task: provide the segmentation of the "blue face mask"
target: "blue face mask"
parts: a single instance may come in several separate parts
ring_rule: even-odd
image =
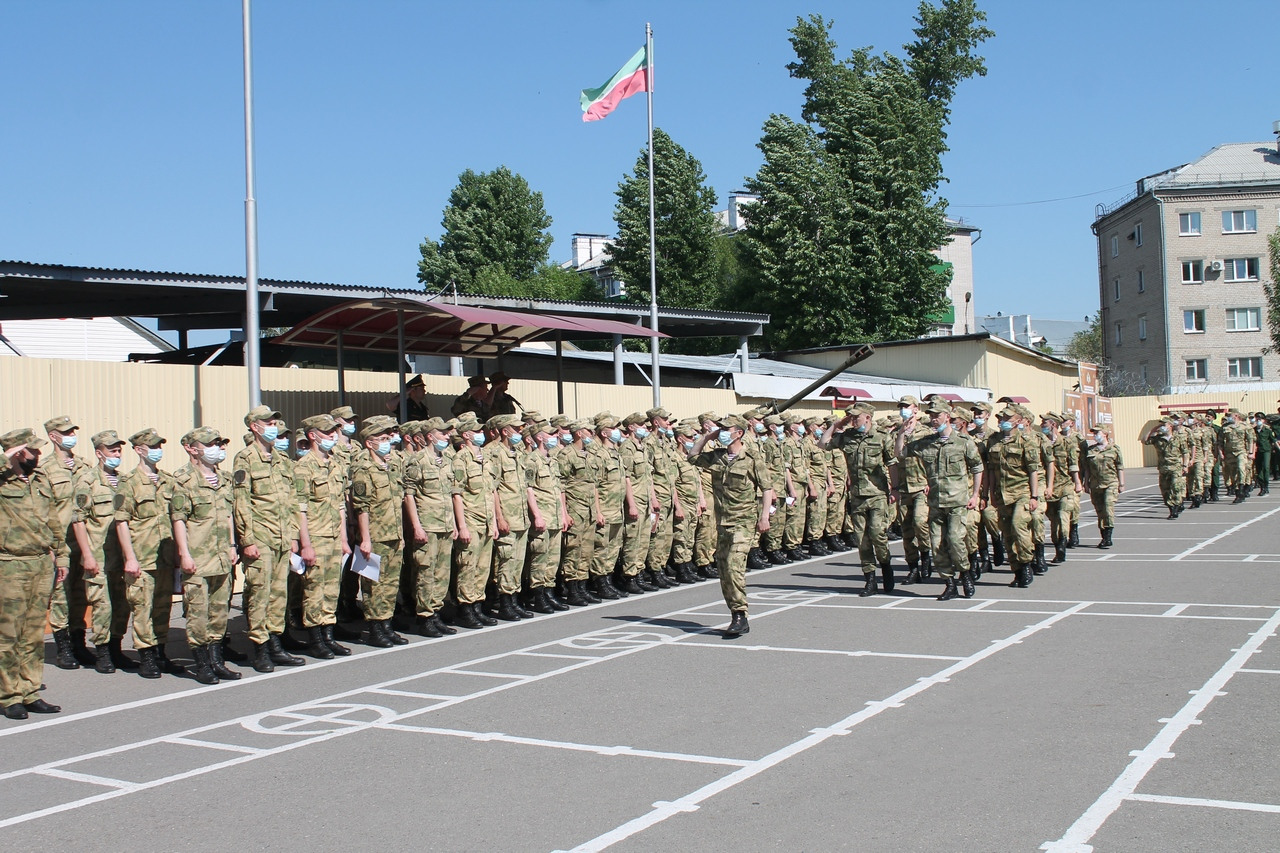
[[[110,470],[114,470],[118,468],[121,463],[121,457],[103,457],[103,463],[104,467]]]
[[[975,427],[980,427],[984,425],[986,421],[985,418],[975,417],[973,423]]]
[[[402,438],[400,434],[393,434],[390,440],[392,444],[396,445],[400,445],[402,441]]]
[[[350,436],[354,435],[356,431],[356,425],[353,423],[349,424],[342,424],[341,430],[345,435]]]
[[[911,417],[911,409],[908,407],[900,407],[900,415],[905,421]]]
[[[936,431],[940,435],[945,434],[948,430],[950,424],[940,424],[935,427]]]
[[[593,443],[593,438],[590,436],[586,436],[582,438],[583,447],[588,446]]]
[[[774,426],[774,431],[777,436],[782,436],[784,433],[784,427],[780,425]]]
[[[281,452],[287,452],[289,448],[290,443],[288,438],[279,438],[274,441],[274,447]]]
[[[518,433],[514,433],[509,436],[508,440],[512,447],[519,447],[523,442],[523,437]]]
[[[147,451],[147,459],[152,463],[158,463],[163,457],[163,448],[153,448]]]
[[[691,441],[684,441],[683,445],[686,452],[691,452],[696,444]]]
[[[1021,423],[1020,422],[1017,426],[1018,431],[1019,430],[1024,430],[1025,428],[1025,424]]]
[[[674,430],[669,427],[661,428],[661,432],[667,437],[670,438],[674,437]]]
[[[862,424],[854,427],[854,431],[859,434],[865,434],[868,430],[868,424]]]
[[[261,435],[263,439],[270,442],[274,442],[277,438],[279,434],[279,427],[272,425],[264,428]]]
[[[806,433],[806,429],[803,424],[799,424],[801,425],[797,425],[797,436],[804,436]]]
[[[486,436],[482,433],[477,432],[472,435],[471,440],[472,444],[477,447],[482,447],[486,442]]]
[[[449,445],[449,441],[446,439],[438,439],[433,442],[434,447],[438,450],[442,450],[446,449]]]
[[[766,429],[763,423],[755,423],[753,426],[754,431],[758,434],[765,434]]]
[[[336,439],[321,439],[319,443],[320,448],[326,452],[330,451],[335,447],[337,442]]]
[[[63,436],[60,441],[62,448],[66,450],[72,450],[77,444],[77,436]]]
[[[821,439],[824,434],[824,430],[820,429],[815,429],[813,432],[815,439]]]
[[[650,434],[649,430],[642,427],[636,429],[635,435],[638,439],[642,440],[648,437]]]
[[[727,447],[731,444],[732,440],[731,432],[727,430],[720,430],[717,436],[719,443]]]
[[[303,457],[309,454],[309,449],[304,448],[298,450],[297,454],[297,458],[301,459]]]
[[[610,439],[615,443],[620,443],[622,439],[621,432],[619,429],[615,428],[610,432]]]
[[[1010,421],[1007,420],[999,422],[999,427],[1002,432],[1011,432],[1014,428],[1014,424]]]
[[[1049,436],[1051,435],[1051,427],[1047,426],[1042,426],[1041,429],[1042,434]]]
[[[391,444],[390,440],[383,440],[378,446],[375,451],[379,456],[386,457],[391,451]]]
[[[549,450],[558,448],[560,444],[558,437],[550,437],[544,441],[544,446]]]

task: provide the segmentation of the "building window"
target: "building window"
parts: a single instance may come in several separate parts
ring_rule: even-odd
[[[1187,284],[1198,284],[1203,283],[1203,261],[1200,260],[1182,261],[1182,283]]]
[[[1122,326],[1120,322],[1116,322],[1114,325],[1114,342],[1116,346],[1120,346],[1122,343]]]
[[[1137,223],[1134,230],[1135,240],[1135,245],[1140,248],[1143,244],[1143,234],[1142,223]]]
[[[1207,381],[1207,359],[1188,359],[1184,361],[1185,367],[1185,377],[1187,381],[1195,382],[1200,381]]]
[[[1246,281],[1257,281],[1259,277],[1259,258],[1235,258],[1224,260],[1225,280],[1229,282]]]
[[[1140,269],[1137,273],[1137,289],[1138,293],[1145,293],[1145,277],[1143,271]]]
[[[1198,309],[1194,310],[1184,310],[1184,333],[1204,333],[1206,329],[1205,317],[1206,313],[1204,309]]]
[[[1119,236],[1114,234],[1111,238],[1111,256],[1114,258],[1119,256]]]
[[[1260,331],[1260,308],[1228,308],[1226,312],[1226,331]]]
[[[1148,373],[1148,366],[1145,362],[1140,364],[1140,377],[1142,382],[1146,384],[1149,380]]]
[[[1228,379],[1260,379],[1262,374],[1260,357],[1244,357],[1240,358],[1228,358],[1227,363]]]
[[[1137,322],[1138,330],[1138,339],[1144,342],[1147,338],[1147,320],[1146,315],[1140,315]]]
[[[1179,214],[1179,232],[1180,236],[1201,236],[1201,214],[1197,212]]]
[[[1222,212],[1222,230],[1224,234],[1231,233],[1255,233],[1257,229],[1256,210],[1235,210]]]
[[[1119,278],[1113,279],[1113,300],[1117,302],[1120,300],[1120,295],[1121,287]]]

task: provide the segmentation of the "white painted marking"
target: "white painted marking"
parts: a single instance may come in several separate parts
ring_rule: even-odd
[[[1266,519],[1280,512],[1280,505],[1263,514],[1252,518],[1210,538],[1175,556],[1171,557],[1171,561],[1179,561],[1225,538],[1258,522]]]
[[[1179,604],[1168,609],[1163,615],[1164,616],[1169,617],[1176,616],[1183,612],[1190,605],[1184,604]]]
[[[164,741],[164,743],[235,752],[245,754],[256,754],[261,753],[263,749],[235,744],[229,744],[185,737],[173,737]]]
[[[63,770],[54,768],[40,771],[40,775],[116,789],[130,789],[135,787],[137,783],[95,775]]]
[[[1211,621],[1239,621],[1254,622],[1263,621],[1263,617],[1177,615],[1171,616],[1167,613],[1156,614],[1130,613],[1090,612],[1081,615],[1088,616],[1132,618],[1170,618]]]
[[[454,669],[444,671],[449,674],[454,674],[485,677],[503,679],[521,679],[526,676],[512,674],[473,670],[459,669]]]
[[[450,695],[405,691],[388,688],[374,688],[363,692],[411,698],[415,698],[437,700],[443,700],[452,699],[458,697]]]
[[[1251,554],[1244,558],[1241,562],[1252,562],[1256,561],[1259,555]]]
[[[563,654],[557,653],[543,652],[521,651],[512,654],[523,656],[566,659],[577,660],[588,660],[593,659],[592,656]]]
[[[1192,697],[1170,720],[1147,746],[1138,751],[1128,766],[1114,782],[1057,841],[1046,842],[1040,849],[1057,853],[1092,850],[1089,842],[1108,819],[1136,789],[1157,762],[1171,754],[1171,747],[1208,706],[1231,677],[1242,668],[1248,659],[1280,624],[1280,611],[1276,611],[1268,621],[1251,634],[1248,641],[1198,690],[1192,692]]]
[[[887,603],[876,606],[879,609],[888,609],[896,607],[914,599],[901,597],[893,600]]]
[[[720,643],[680,642],[679,648],[706,648],[730,651],[760,651],[857,657],[878,657],[948,661],[959,661],[964,659],[958,656],[881,652],[862,650],[843,650],[783,647],[763,645],[745,645]]]
[[[914,684],[845,718],[828,728],[819,730],[696,790],[672,802],[655,803],[651,811],[573,848],[573,853],[592,853],[606,849],[670,818],[697,806],[704,801],[760,774],[822,743],[831,737],[843,734],[887,709],[900,706],[902,702],[927,690],[943,679],[959,673],[1003,650],[1026,639],[1087,607],[1090,603],[1082,603],[1018,632],[940,671],[934,678]]]
[[[969,612],[974,612],[983,610],[1001,601],[1000,599],[989,599],[976,603],[978,604],[965,609]]]
[[[1269,813],[1280,813],[1280,805],[1209,799],[1154,795],[1132,794],[1125,799],[1132,801],[1156,803],[1161,804],[1195,806]]]
[[[1245,668],[1238,671],[1241,673],[1276,675],[1280,675],[1280,670],[1272,669],[1265,669]]]

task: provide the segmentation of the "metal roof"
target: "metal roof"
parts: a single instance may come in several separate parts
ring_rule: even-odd
[[[1267,183],[1280,183],[1280,156],[1277,152],[1277,142],[1248,142],[1223,144],[1215,147],[1196,160],[1151,179],[1148,189]]]

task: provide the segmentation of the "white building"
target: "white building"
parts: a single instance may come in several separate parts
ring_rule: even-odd
[[[98,317],[85,319],[8,320],[0,324],[0,356],[68,359],[98,361],[127,361],[131,353],[155,353],[171,351],[175,348],[158,335],[128,317]]]

